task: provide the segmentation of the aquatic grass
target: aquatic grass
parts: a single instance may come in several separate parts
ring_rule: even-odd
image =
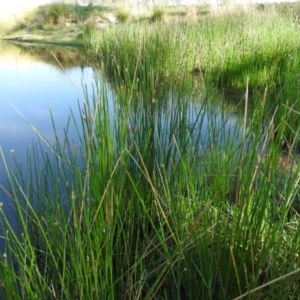
[[[38,163],[39,152],[34,152],[34,165],[37,169],[30,169],[31,164],[29,161],[28,172],[33,173],[33,177],[28,178],[28,182],[23,188],[18,182],[23,182],[12,175],[11,189],[18,192],[10,196],[17,200],[18,216],[20,223],[20,230],[25,232],[25,239],[29,245],[24,248],[22,243],[13,257],[19,256],[18,267],[22,266],[24,272],[11,285],[15,284],[16,296],[23,294],[25,298],[37,296],[39,298],[49,297],[72,298],[77,297],[83,292],[82,287],[89,288],[93,293],[94,297],[102,297],[101,291],[105,289],[98,287],[90,287],[88,280],[82,280],[89,277],[85,263],[81,266],[75,265],[71,270],[67,265],[72,261],[88,261],[91,253],[84,255],[85,243],[92,243],[87,237],[83,239],[83,234],[89,226],[85,223],[89,220],[95,226],[87,217],[85,210],[85,188],[83,179],[84,169],[78,169],[76,162],[76,153],[70,145],[66,135],[65,143],[54,145],[55,154],[52,158],[42,153],[42,164]],[[101,235],[97,234],[93,239],[94,247],[101,247]],[[34,284],[36,276],[42,278],[38,293],[32,293],[38,287]],[[70,285],[75,281],[79,280],[83,283],[74,290]],[[91,262],[94,266],[93,258],[102,263],[103,255],[99,261],[100,251],[95,257],[91,257]],[[17,282],[24,282],[19,291]],[[25,253],[28,246],[33,253]],[[101,233],[104,234],[105,228],[102,223]],[[61,283],[66,280],[68,281],[68,287]],[[29,194],[21,192],[27,188]],[[104,260],[105,265],[110,261]],[[43,170],[38,167],[44,165]],[[69,169],[71,163],[73,167]]]
[[[117,93],[114,99],[109,99],[103,78],[95,84],[92,96],[84,89],[86,102],[78,107],[82,112],[80,121],[71,118],[70,122],[75,122],[81,139],[80,145],[74,145],[69,141],[66,127],[64,138],[51,146],[53,154],[43,152],[37,144],[29,154],[26,173],[19,167],[13,173],[6,164],[10,197],[13,201],[20,233],[16,234],[5,214],[8,208],[1,206],[6,245],[5,255],[1,257],[1,293],[6,297],[21,299],[30,297],[71,299],[120,298],[166,298],[179,299],[187,296],[192,299],[199,297],[214,299],[235,298],[244,294],[251,299],[266,296],[275,299],[286,299],[299,293],[299,258],[299,217],[292,206],[297,195],[298,172],[282,174],[276,169],[280,149],[271,143],[274,123],[267,124],[262,142],[260,128],[254,125],[251,131],[242,130],[239,122],[223,109],[218,115],[207,99],[178,92],[170,93],[164,104],[141,98],[139,103],[126,100],[128,94]],[[264,114],[260,106],[254,117],[253,124],[262,123]],[[58,134],[53,120],[54,134]]]
[[[300,237],[298,200],[299,167],[288,166],[285,172],[278,167],[281,154],[280,142],[288,127],[294,128],[292,115],[297,112],[295,106],[276,102],[271,117],[266,118],[269,109],[267,88],[263,90],[263,97],[259,94],[251,111],[251,77],[239,104],[244,114],[240,116],[232,112],[241,110],[233,104],[229,112],[223,103],[216,105],[209,84],[204,84],[203,90],[189,82],[193,73],[208,72],[216,67],[207,54],[202,58],[208,65],[204,68],[192,44],[183,51],[171,47],[198,36],[197,25],[182,24],[168,36],[171,27],[162,28],[155,24],[146,29],[131,24],[126,31],[117,26],[90,38],[95,38],[94,50],[107,65],[108,79],[104,74],[95,81],[91,95],[83,86],[85,102],[78,104],[82,119],[76,120],[72,111],[69,123],[74,122],[81,142],[73,146],[68,137],[68,125],[65,130],[64,138],[49,146],[49,153],[43,151],[38,143],[28,155],[28,166],[25,170],[17,165],[13,172],[6,163],[8,178],[8,192],[19,226],[18,232],[11,226],[6,205],[2,206],[2,237],[6,243],[5,255],[0,256],[1,293],[5,298],[24,299],[28,298],[93,299],[133,299],[165,298],[170,299],[224,299],[245,298],[296,299],[299,293],[299,255]],[[225,22],[215,33],[212,26],[205,34],[223,36],[235,23]],[[115,80],[115,93],[107,93],[107,80]],[[122,39],[115,40],[110,34],[122,32]],[[54,116],[52,116],[54,136],[58,137]],[[290,139],[295,141],[299,132],[295,129]],[[186,62],[180,77],[177,67]]]

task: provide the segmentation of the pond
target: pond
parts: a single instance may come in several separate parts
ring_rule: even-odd
[[[22,162],[26,159],[27,147],[31,140],[36,138],[37,134],[26,120],[30,121],[50,142],[54,142],[53,128],[50,116],[50,108],[52,112],[61,138],[71,107],[72,108],[77,107],[77,99],[81,99],[82,95],[78,95],[78,90],[75,90],[73,84],[80,88],[82,83],[91,82],[93,76],[93,72],[92,68],[85,66],[76,66],[69,68],[65,72],[58,68],[46,63],[35,60],[13,47],[15,53],[8,52],[0,54],[0,101],[1,105],[0,116],[0,143],[4,153],[8,158],[11,152],[15,153],[16,158]],[[78,110],[74,109],[74,114],[78,117]],[[69,132],[72,136],[74,132],[71,128]]]
[[[27,153],[33,141],[37,141],[38,131],[51,143],[54,143],[56,138],[53,131],[53,127],[50,115],[50,108],[54,119],[58,137],[61,141],[64,137],[64,128],[66,125],[71,108],[75,118],[79,118],[78,101],[82,101],[82,84],[90,84],[94,77],[94,70],[80,62],[75,62],[75,65],[67,67],[64,72],[59,66],[52,65],[43,61],[35,56],[14,45],[4,44],[0,44],[0,146],[8,163],[10,168],[14,168],[13,156],[25,169],[28,155]],[[2,159],[0,161],[0,183],[3,187],[7,185],[7,177]],[[71,124],[68,132],[68,136],[74,143],[78,143],[78,136],[74,127]],[[1,197],[3,204],[3,208],[7,206],[5,199],[7,195],[2,190]],[[41,143],[43,150],[50,152],[50,150],[46,143]],[[5,211],[9,214],[9,209]]]
[[[64,139],[64,129],[67,124],[71,109],[75,120],[80,120],[80,111],[77,104],[82,105],[84,101],[83,84],[87,87],[88,93],[91,93],[92,87],[96,80],[101,80],[98,75],[97,67],[86,57],[73,48],[66,51],[53,49],[49,51],[45,49],[43,55],[31,48],[12,44],[0,44],[0,146],[10,168],[14,169],[13,156],[24,169],[27,163],[28,153],[33,141],[37,141],[39,132],[50,143],[56,143],[50,111],[51,109],[59,141]],[[186,131],[192,123],[194,134],[199,136],[200,142],[205,150],[212,137],[220,144],[225,144],[224,131],[227,143],[230,138],[236,139],[236,133],[241,130],[236,126],[238,121],[235,113],[230,110],[226,113],[216,108],[204,111],[200,100],[199,104],[192,102],[181,118],[185,121]],[[170,135],[164,131],[168,123],[172,122],[172,112],[177,108],[174,99],[166,99],[167,105],[157,106],[150,125],[155,127],[154,132],[159,136],[164,136],[161,145],[168,147]],[[3,207],[7,207],[9,199],[3,189],[7,186],[7,177],[2,159],[0,159],[0,179]],[[108,98],[111,116],[111,126],[113,126],[114,112],[114,93],[110,85],[106,84]],[[79,138],[75,127],[72,122],[68,130],[68,138],[75,145],[79,143]],[[129,122],[133,128],[144,113],[136,116],[133,109]],[[51,151],[47,143],[41,141],[43,151]],[[160,119],[160,125],[156,124]]]

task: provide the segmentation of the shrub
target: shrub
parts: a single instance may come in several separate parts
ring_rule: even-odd
[[[67,4],[63,3],[53,3],[49,5],[46,16],[48,21],[50,21],[52,24],[57,25],[61,23],[70,16],[70,8]]]
[[[164,21],[166,17],[165,11],[160,7],[158,6],[154,6],[153,8],[153,12],[151,17],[151,21],[154,22],[160,21]]]
[[[129,11],[123,8],[118,8],[116,11],[117,20],[122,23],[124,23],[128,21],[130,19],[131,15]]]

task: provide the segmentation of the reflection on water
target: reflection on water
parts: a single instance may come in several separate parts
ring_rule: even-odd
[[[17,113],[16,109],[22,113],[46,138],[53,142],[54,140],[53,130],[49,112],[50,107],[54,117],[58,132],[63,136],[63,128],[66,124],[71,107],[73,109],[75,117],[79,118],[77,106],[77,100],[82,99],[81,86],[82,82],[89,84],[93,78],[93,69],[85,66],[81,67],[74,67],[66,69],[66,73],[58,67],[36,60],[31,56],[24,54],[13,47],[13,51],[5,52],[1,51],[0,60],[0,144],[7,156],[12,149],[18,159],[23,160],[26,156],[26,149],[31,140],[36,138],[36,134],[24,119]],[[75,138],[75,131],[71,129],[70,132],[71,138]],[[9,104],[12,103],[16,110]],[[75,90],[74,85],[79,89]]]
[[[64,134],[64,128],[67,123],[71,108],[73,112],[75,119],[79,120],[78,101],[82,101],[82,90],[81,85],[86,83],[88,87],[94,78],[94,72],[92,68],[85,65],[83,61],[75,60],[75,65],[68,64],[64,65],[65,71],[53,61],[45,63],[41,57],[31,52],[27,52],[22,48],[7,44],[0,43],[0,145],[6,158],[10,168],[15,169],[12,157],[12,153],[18,162],[25,168],[27,161],[27,151],[33,141],[37,141],[37,134],[29,125],[24,118],[28,119],[52,144],[55,140],[50,114],[50,107],[52,112],[59,140],[63,140]],[[4,209],[14,224],[11,211],[8,207],[8,198],[1,188],[0,194]],[[6,187],[7,179],[2,159],[0,159],[0,184]],[[75,129],[71,124],[68,133],[70,139],[74,144],[78,143],[78,136]],[[42,146],[49,154],[50,150],[49,147],[43,143]],[[3,247],[2,239],[0,242],[0,252]],[[18,110],[24,117],[23,117],[16,111]],[[52,58],[48,55],[48,61]],[[1,231],[0,235],[4,235]]]

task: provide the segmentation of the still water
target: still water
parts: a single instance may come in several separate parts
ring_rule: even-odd
[[[26,170],[27,158],[27,152],[31,147],[33,142],[37,141],[37,130],[51,143],[56,142],[50,115],[50,108],[54,119],[58,137],[62,141],[64,137],[64,127],[66,126],[71,108],[75,118],[80,119],[78,105],[82,99],[82,84],[90,85],[94,77],[94,70],[85,64],[87,62],[75,60],[77,65],[68,65],[63,71],[56,61],[50,63],[44,61],[41,57],[35,56],[21,48],[14,45],[4,44],[0,43],[0,146],[10,169],[15,170],[16,167],[13,161],[12,154],[24,170]],[[7,177],[2,158],[0,158],[0,200],[3,204],[2,208],[15,226],[15,221],[9,205],[11,200],[3,190],[7,185]],[[73,144],[78,144],[78,135],[72,122],[68,131],[68,136]],[[51,152],[46,143],[41,143],[42,147],[44,151]],[[0,252],[3,248],[3,241],[1,238],[0,243]],[[31,122],[35,129],[26,121],[27,119]],[[2,231],[0,228],[0,236],[4,236]]]
[[[26,161],[28,145],[37,138],[37,133],[26,120],[29,120],[39,132],[41,132],[46,139],[53,143],[55,140],[50,114],[51,109],[55,122],[59,138],[63,138],[63,129],[67,122],[71,108],[76,118],[79,118],[79,112],[77,108],[78,100],[82,102],[82,84],[88,85],[92,82],[94,75],[93,68],[86,66],[75,66],[62,70],[59,65],[55,66],[36,59],[20,50],[16,47],[12,45],[7,51],[2,51],[0,55],[0,144],[7,160],[13,152],[18,161],[22,162]],[[70,139],[76,142],[77,136],[75,129],[71,126],[69,132]],[[5,180],[5,174],[2,163],[0,161],[0,181]],[[47,145],[44,145],[46,151]]]

